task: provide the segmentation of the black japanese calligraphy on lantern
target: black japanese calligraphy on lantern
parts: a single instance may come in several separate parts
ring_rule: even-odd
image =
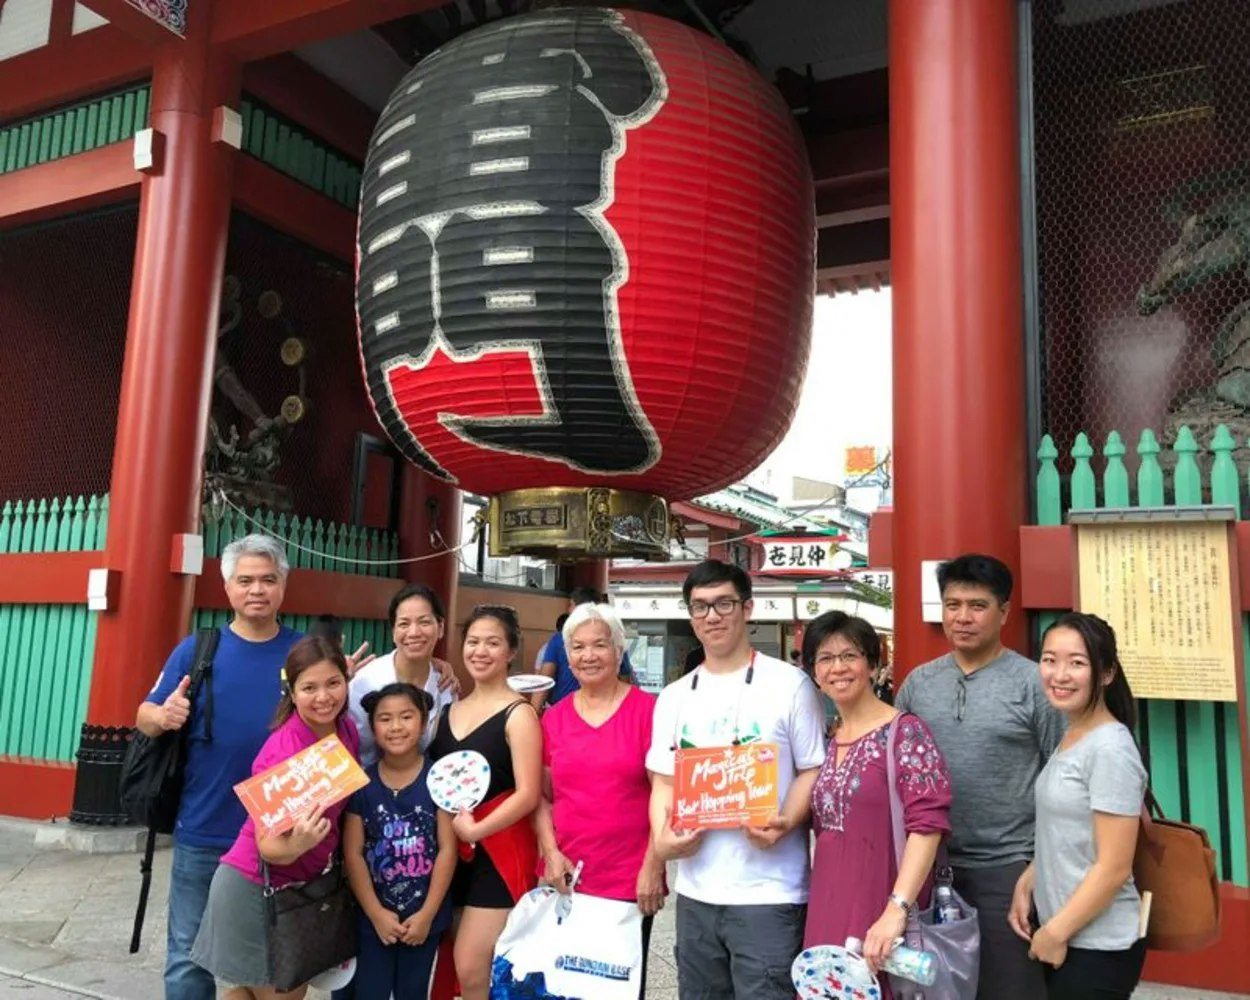
[[[804,567],[807,565],[804,548],[802,545],[796,545],[791,547],[789,558],[789,566]]]
[[[813,545],[808,548],[807,556],[808,560],[812,566],[819,568],[825,559],[826,553],[824,546],[818,545]]]
[[[615,164],[626,148],[626,133],[651,119],[667,98],[667,82],[648,44],[613,11],[579,8],[507,19],[464,36],[425,59],[401,84],[379,119],[363,179],[359,240],[358,313],[366,378],[382,425],[410,459],[442,478],[455,480],[414,437],[396,403],[391,378],[397,370],[421,370],[439,351],[460,364],[500,352],[528,354],[542,407],[541,415],[478,416],[439,411],[438,423],[464,440],[488,449],[555,460],[580,471],[602,474],[637,473],[656,464],[661,445],[639,403],[622,345],[616,292],[629,275],[629,257],[604,213],[614,200]]]
[[[767,561],[770,566],[781,567],[786,565],[786,552],[784,547],[779,545],[774,545],[768,548]]]

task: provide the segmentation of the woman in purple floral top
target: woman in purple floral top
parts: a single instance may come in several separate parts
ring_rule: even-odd
[[[812,813],[816,842],[804,945],[843,944],[849,936],[862,939],[864,956],[875,970],[905,929],[908,908],[926,905],[941,836],[949,832],[950,784],[946,766],[925,724],[915,715],[904,714],[895,728],[894,748],[897,787],[903,807],[907,837],[901,869],[895,862],[886,759],[889,725],[900,713],[874,695],[873,680],[880,666],[880,639],[867,621],[831,611],[816,618],[804,632],[803,661],[821,689],[837,706],[839,716],[824,764],[813,789]],[[885,977],[881,977],[885,997],[890,996]]]

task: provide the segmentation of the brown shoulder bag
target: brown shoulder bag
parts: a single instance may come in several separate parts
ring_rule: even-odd
[[[1214,853],[1205,829],[1188,823],[1166,819],[1152,792],[1147,788],[1133,867],[1134,880],[1139,893],[1151,892],[1152,900],[1145,940],[1148,949],[1184,952],[1199,950],[1214,943],[1220,936],[1220,900]]]

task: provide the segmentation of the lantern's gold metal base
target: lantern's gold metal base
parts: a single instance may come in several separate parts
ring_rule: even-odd
[[[584,488],[552,487],[514,490],[492,497],[489,506],[490,546],[491,556],[527,555],[552,560],[571,560],[606,557],[667,560],[670,522],[667,501],[653,494],[599,487]]]

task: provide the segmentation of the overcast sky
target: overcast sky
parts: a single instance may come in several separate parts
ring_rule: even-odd
[[[890,446],[892,430],[891,399],[891,301],[888,289],[817,297],[811,351],[804,387],[793,425],[780,446],[747,481],[786,499],[793,475],[840,483],[844,476],[845,448],[867,444],[878,447],[880,456]]]

